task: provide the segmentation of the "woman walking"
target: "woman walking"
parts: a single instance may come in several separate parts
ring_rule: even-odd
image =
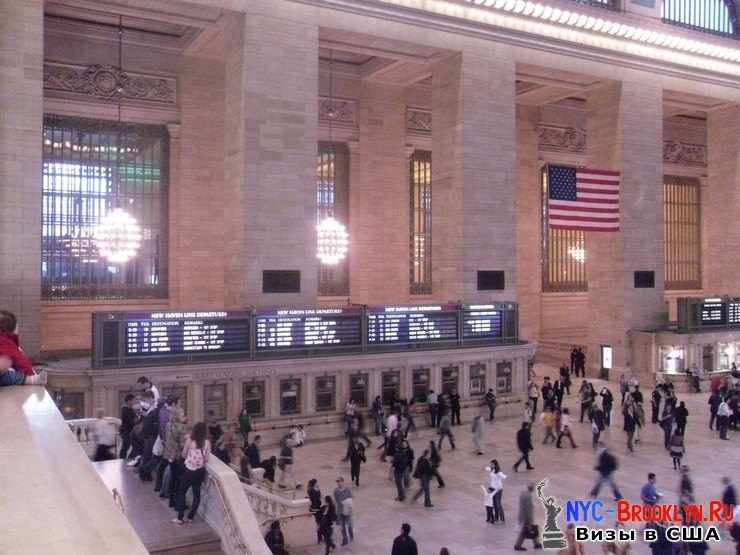
[[[329,555],[330,551],[337,548],[332,539],[333,533],[333,526],[337,519],[336,509],[332,497],[328,495],[324,497],[325,504],[321,509],[321,516],[320,533],[322,536],[326,546],[325,555]]]
[[[208,432],[205,423],[199,422],[194,427],[186,443],[182,453],[185,468],[181,477],[178,489],[176,507],[178,514],[172,522],[179,524],[192,521],[200,504],[201,488],[206,472],[205,467],[208,462],[211,450],[211,443],[206,437]],[[189,488],[193,488],[193,497],[190,510],[187,519],[183,520],[185,509],[186,494]]]
[[[502,503],[503,487],[503,483],[507,476],[501,471],[498,460],[494,459],[491,462],[491,466],[486,468],[489,472],[489,487],[493,488],[493,514],[494,512],[493,521],[494,523],[499,522],[503,524],[505,523],[505,517]]]

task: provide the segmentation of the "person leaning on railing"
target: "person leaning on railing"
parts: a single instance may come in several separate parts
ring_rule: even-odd
[[[21,348],[17,328],[17,317],[11,312],[0,309],[0,358],[4,359],[0,363],[0,386],[21,385],[46,385],[47,381],[46,372],[35,373],[31,360],[25,354]]]

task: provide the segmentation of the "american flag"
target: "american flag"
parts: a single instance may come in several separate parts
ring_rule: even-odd
[[[548,223],[551,228],[609,232],[619,230],[620,182],[620,173],[611,171],[548,165],[547,169],[548,187]]]

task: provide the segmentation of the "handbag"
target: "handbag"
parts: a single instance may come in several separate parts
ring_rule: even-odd
[[[164,444],[161,438],[161,436],[157,436],[157,437],[153,446],[152,450],[152,454],[155,456],[162,456],[164,451]]]

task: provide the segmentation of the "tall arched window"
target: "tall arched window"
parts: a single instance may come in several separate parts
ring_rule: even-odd
[[[662,9],[662,17],[665,22],[720,34],[734,34],[735,28],[735,13],[733,0],[663,0]]]

